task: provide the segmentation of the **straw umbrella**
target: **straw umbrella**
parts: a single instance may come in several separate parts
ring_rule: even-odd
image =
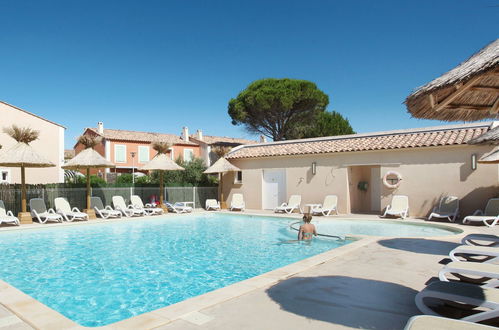
[[[17,141],[18,143],[8,150],[0,154],[0,166],[11,167],[21,167],[21,212],[17,215],[21,223],[32,223],[32,219],[30,213],[27,212],[26,201],[26,194],[25,171],[25,167],[37,168],[52,167],[57,166],[40,155],[28,144],[39,138],[39,131],[36,131],[29,128],[21,128],[13,124],[11,127],[5,128],[3,131]]]
[[[165,142],[154,142],[152,145],[153,149],[157,151],[157,155],[140,169],[145,170],[155,170],[159,171],[159,179],[160,199],[159,203],[161,208],[167,212],[167,208],[163,205],[164,195],[164,171],[181,170],[186,170],[177,164],[166,154],[170,148],[169,144]]]
[[[86,169],[86,209],[83,211],[88,214],[90,219],[96,219],[95,211],[91,208],[90,183],[90,168],[110,168],[115,166],[112,162],[108,161],[97,152],[93,148],[103,140],[99,137],[95,137],[87,135],[83,135],[78,138],[78,142],[85,146],[85,149],[79,153],[61,168],[73,170],[77,170]]]
[[[221,157],[211,166],[206,170],[205,169],[204,173],[209,174],[220,174],[219,194],[219,198],[220,202],[222,208],[226,208],[226,205],[224,201],[223,190],[223,174],[229,172],[235,172],[240,171],[240,169],[232,164],[223,157]]]
[[[438,78],[419,88],[406,98],[405,105],[414,118],[433,119],[447,121],[474,121],[486,119],[499,119],[499,38],[485,47],[455,68],[449,71]]]

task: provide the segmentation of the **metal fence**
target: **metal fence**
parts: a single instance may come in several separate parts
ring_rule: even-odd
[[[41,185],[29,186],[27,189],[27,200],[29,209],[29,199],[34,198],[44,198],[47,207],[54,207],[54,199],[58,197],[63,197],[67,198],[71,206],[75,206],[81,209],[86,208],[85,202],[86,188],[48,187]],[[218,199],[218,187],[165,187],[164,195],[165,200],[173,203],[178,202],[194,202],[196,208],[204,207],[206,199]],[[100,197],[105,205],[112,205],[112,196],[119,195],[123,197],[128,204],[130,200],[131,195],[139,195],[145,203],[150,202],[153,198],[158,201],[159,197],[159,188],[151,187],[93,187],[90,195]],[[16,214],[20,212],[21,202],[21,190],[19,185],[0,185],[0,200],[3,200],[7,210],[11,210]]]

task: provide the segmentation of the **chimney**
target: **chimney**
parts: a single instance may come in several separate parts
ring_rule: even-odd
[[[260,135],[260,143],[266,143],[267,141],[265,136],[264,135]]]
[[[98,122],[97,125],[97,129],[99,134],[103,134],[104,133],[104,129],[103,122]]]
[[[198,129],[196,132],[196,137],[199,141],[203,141],[203,135],[202,130]]]
[[[188,127],[184,127],[183,126],[182,131],[181,137],[184,141],[189,142],[189,134]]]

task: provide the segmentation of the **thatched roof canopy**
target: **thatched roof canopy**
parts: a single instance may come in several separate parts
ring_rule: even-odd
[[[62,168],[67,169],[71,169],[75,170],[89,168],[107,168],[116,167],[113,163],[107,160],[98,153],[98,152],[91,148],[87,148],[82,151],[64,165],[63,164]]]
[[[19,142],[11,148],[5,151],[0,151],[0,166],[9,167],[34,167],[39,168],[48,167],[52,167],[57,166],[37,153],[34,148],[27,144],[22,142]]]
[[[224,158],[223,157],[218,159],[215,163],[206,170],[203,172],[207,174],[222,173],[229,172],[240,171],[240,169],[232,164]]]
[[[492,152],[481,157],[478,161],[479,163],[498,164],[499,162],[499,150],[496,150]]]
[[[406,98],[405,102],[409,113],[415,118],[434,119],[448,121],[473,121],[499,118],[499,38],[472,56],[460,65],[427,84],[419,88]]]
[[[159,153],[150,161],[141,168],[143,170],[159,170],[163,171],[180,170],[185,170],[185,169],[177,164],[172,160],[171,160],[169,156],[163,153]]]
[[[499,126],[497,126],[477,137],[468,141],[467,144],[471,144],[475,145],[479,144],[484,145],[498,145],[499,143]]]

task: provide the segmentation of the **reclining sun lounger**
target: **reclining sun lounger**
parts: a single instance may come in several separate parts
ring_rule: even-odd
[[[465,304],[468,306],[462,307],[469,311],[474,311],[477,313],[461,318],[462,321],[478,322],[491,319],[499,316],[499,290],[494,288],[486,288],[473,284],[457,282],[442,282],[438,281],[430,284],[424,289],[416,295],[415,300],[416,305],[421,312],[428,315],[440,315],[426,304],[425,298],[437,299],[442,302],[452,302],[454,307],[458,304]]]
[[[409,209],[409,205],[408,196],[402,195],[394,195],[392,198],[391,204],[387,206],[384,213],[381,217],[386,217],[387,215],[398,216],[402,217],[404,220],[408,215]]]
[[[498,329],[495,327],[464,321],[446,318],[447,317],[441,317],[425,315],[418,315],[410,318],[404,329],[405,330],[451,330],[487,330]]]
[[[31,216],[37,219],[41,223],[45,223],[48,221],[52,221],[63,222],[63,217],[57,213],[51,208],[47,210],[44,200],[41,198],[34,198],[29,201]]]
[[[317,215],[319,214],[324,216],[328,216],[333,212],[338,215],[337,207],[338,197],[335,195],[327,195],[324,199],[324,201],[322,205],[317,207],[314,207],[311,211],[312,215]]]
[[[205,209],[208,210],[219,210],[221,209],[220,204],[216,199],[207,199],[205,203]]]
[[[476,246],[465,245],[461,245],[449,252],[449,256],[452,261],[462,261],[462,257],[465,261],[486,262],[488,263],[496,261],[499,257],[499,248],[494,247]],[[476,258],[480,256],[482,258]]]
[[[290,214],[294,212],[294,210],[298,210],[301,214],[302,213],[301,206],[301,195],[291,195],[289,199],[288,203],[283,203],[279,206],[274,209],[274,212],[278,213],[279,212],[284,212]]]
[[[20,222],[18,218],[13,215],[12,211],[6,211],[6,209],[3,201],[1,199],[0,201],[0,224],[4,223],[13,224],[19,226],[20,224]]]
[[[494,227],[499,220],[499,198],[493,198],[488,201],[484,211],[480,210],[476,210],[472,215],[468,216],[463,219],[463,224],[482,223],[490,227]]]
[[[234,193],[232,196],[230,207],[230,211],[237,210],[244,211],[245,207],[245,204],[243,195],[239,193]]]
[[[488,263],[466,262],[454,262],[456,261],[446,264],[439,273],[439,280],[449,282],[448,274],[452,274],[462,281],[480,285],[483,287],[488,287],[495,288],[499,286],[499,265]]]
[[[462,244],[480,246],[486,246],[491,247],[499,245],[499,238],[497,235],[487,234],[469,234],[462,239]],[[489,242],[488,244],[482,243],[480,242]]]
[[[66,221],[71,222],[75,220],[81,220],[88,221],[89,219],[88,214],[82,212],[81,213],[79,209],[75,207],[71,208],[70,204],[69,203],[66,199],[62,197],[57,197],[59,198],[55,198],[54,203],[56,210],[57,213],[63,216],[63,217]]]
[[[132,195],[131,198],[131,203],[135,208],[144,210],[148,215],[160,215],[164,213],[163,209],[156,207],[152,206],[154,205],[148,204],[144,205],[142,199],[137,195]]]
[[[179,202],[173,204],[168,202],[163,203],[165,204],[168,209],[169,212],[178,213],[188,213],[192,212],[193,208],[184,204],[185,203]]]
[[[127,206],[122,196],[113,196],[112,198],[112,202],[115,209],[115,210],[120,211],[123,215],[128,217],[135,216],[144,216],[146,215],[145,210],[137,209],[135,208],[131,205]]]
[[[123,215],[120,211],[114,210],[108,205],[104,207],[104,206],[100,197],[91,197],[91,206],[97,213],[100,217],[105,219],[112,218],[119,218]]]
[[[443,218],[449,220],[450,222],[454,222],[458,216],[459,210],[459,199],[454,196],[441,197],[438,207],[435,207],[430,215],[429,214],[428,220],[431,220],[433,218]]]

